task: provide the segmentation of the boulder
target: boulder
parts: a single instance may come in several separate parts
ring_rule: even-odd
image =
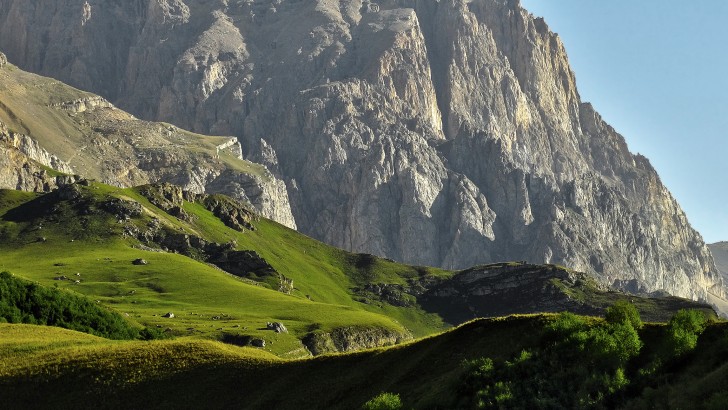
[[[137,266],[144,265],[148,265],[148,262],[144,259],[138,258],[140,259],[136,259],[132,262],[134,266],[135,265],[139,265]]]
[[[170,312],[168,312],[168,313],[162,316],[162,317],[167,318],[173,318],[175,317],[174,313]]]
[[[73,184],[74,185],[65,185],[59,188],[57,192],[58,198],[62,200],[68,201],[72,201],[77,199],[81,197],[82,195],[81,189],[77,185]]]
[[[287,329],[283,324],[279,322],[275,322],[271,323],[269,321],[266,326],[268,330],[272,330],[276,332],[277,333],[288,333]]]
[[[264,348],[266,345],[265,341],[261,339],[254,339],[251,341],[251,345],[255,347]]]
[[[141,204],[135,201],[130,201],[117,198],[114,198],[102,204],[103,209],[115,216],[119,220],[124,220],[141,216],[143,211]]]

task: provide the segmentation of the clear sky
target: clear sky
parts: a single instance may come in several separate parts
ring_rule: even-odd
[[[566,48],[582,99],[592,103],[605,120],[624,136],[632,152],[646,155],[657,170],[663,182],[673,194],[686,212],[691,223],[703,236],[707,243],[728,240],[728,0],[521,0],[521,5],[536,16],[543,17],[552,31],[558,33]]]

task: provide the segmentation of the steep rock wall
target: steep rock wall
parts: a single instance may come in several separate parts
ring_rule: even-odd
[[[524,260],[564,264],[591,273],[603,283],[619,286],[626,283],[640,291],[666,290],[676,295],[704,299],[708,290],[723,295],[723,286],[708,249],[646,159],[629,153],[624,140],[579,96],[562,42],[541,19],[536,19],[512,0],[405,0],[227,1],[175,0],[89,1],[90,14],[81,0],[42,1],[0,0],[0,48],[27,69],[52,75],[98,93],[143,118],[168,121],[192,130],[239,136],[245,150],[286,182],[298,228],[309,235],[351,250],[375,253],[411,263],[458,267],[499,260]]]

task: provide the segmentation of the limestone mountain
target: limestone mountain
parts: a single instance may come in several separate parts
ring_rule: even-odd
[[[728,242],[723,241],[707,245],[709,248],[715,260],[718,271],[722,276],[724,281],[728,281]],[[714,305],[718,310],[724,313],[728,312],[728,303],[723,299],[712,296],[714,295],[709,295],[708,301]]]
[[[713,244],[709,244],[708,246],[716,262],[716,265],[718,269],[724,277],[728,277],[728,242],[718,242]]]
[[[101,97],[80,91],[54,80],[25,72],[11,65],[6,62],[0,68],[0,149],[4,154],[0,161],[0,187],[44,192],[78,178],[56,175],[52,171],[93,178],[117,186],[131,186],[154,182],[171,182],[197,193],[224,193],[250,203],[263,215],[295,228],[284,183],[273,176],[264,166],[243,160],[239,142],[234,137],[210,137],[187,132],[169,124],[141,121],[118,109]]]
[[[286,183],[298,228],[304,233],[349,250],[373,253],[411,263],[457,268],[495,260],[523,260],[563,264],[593,274],[600,282],[638,292],[662,290],[685,297],[707,299],[709,293],[724,297],[724,288],[709,250],[645,157],[631,154],[623,138],[580,98],[564,47],[556,35],[513,0],[317,0],[313,1],[187,0],[104,1],[100,0],[0,0],[0,48],[23,69],[51,76],[99,94],[143,119],[169,122],[192,131],[237,136],[250,159],[262,163]]]

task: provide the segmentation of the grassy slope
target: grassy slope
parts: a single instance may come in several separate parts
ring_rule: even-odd
[[[185,340],[154,342],[90,342],[81,333],[76,344],[29,351],[22,356],[21,361],[32,365],[18,366],[0,355],[0,386],[12,387],[13,393],[4,399],[16,406],[80,406],[95,403],[102,397],[109,407],[214,408],[230,407],[294,409],[303,408],[356,408],[381,391],[393,391],[404,394],[409,404],[419,407],[448,403],[455,391],[455,385],[462,372],[462,360],[486,355],[499,358],[507,358],[524,346],[534,342],[543,321],[541,317],[479,320],[440,335],[388,349],[379,349],[344,355],[325,356],[308,360],[284,361],[252,349],[231,347],[220,343]],[[31,392],[41,385],[48,400],[40,404]],[[26,332],[38,332],[45,338],[44,331],[34,327]],[[17,333],[23,333],[23,325],[12,325]],[[2,325],[0,331],[4,331],[11,325]],[[503,340],[515,341],[504,345]],[[84,389],[68,388],[75,385]]]
[[[215,147],[228,141],[231,137],[206,136],[182,130],[165,123],[156,123],[138,120],[129,114],[117,109],[96,110],[92,113],[71,113],[51,105],[87,98],[97,98],[94,94],[79,90],[53,79],[26,72],[10,64],[0,70],[0,118],[11,130],[31,136],[45,149],[73,165],[76,171],[89,178],[99,178],[99,162],[110,159],[78,154],[95,138],[102,136],[112,142],[117,139],[124,139],[130,134],[145,135],[146,139],[134,144],[138,149],[147,149],[173,146],[182,147],[189,152],[196,153],[211,158],[217,154]],[[261,165],[245,161],[223,152],[219,158],[229,169],[266,178],[266,172]],[[171,128],[176,132],[168,134],[159,130]],[[98,129],[105,129],[104,133],[99,133]]]
[[[269,220],[263,219],[257,222],[255,231],[242,233],[232,230],[199,204],[186,203],[185,210],[198,217],[199,222],[194,225],[193,229],[220,243],[225,243],[231,240],[237,241],[239,249],[255,250],[279,272],[294,281],[295,295],[304,297],[308,296],[314,301],[344,305],[379,313],[383,312],[401,322],[417,336],[423,336],[446,326],[438,316],[420,311],[415,312],[410,308],[399,308],[387,305],[369,305],[354,301],[350,291],[352,287],[370,282],[404,283],[406,278],[415,277],[420,274],[416,268],[376,258],[364,273],[352,262],[354,255],[339,249],[329,246]],[[419,268],[434,276],[445,276],[453,273],[435,268]]]
[[[108,215],[101,213],[84,218],[65,202],[45,202],[50,198],[16,191],[0,191],[0,268],[47,286],[55,286],[85,295],[110,306],[145,326],[169,327],[174,334],[217,338],[224,333],[264,338],[269,343],[266,349],[286,357],[295,357],[305,353],[297,339],[314,329],[325,331],[347,326],[386,328],[401,331],[403,325],[419,336],[436,332],[446,326],[438,316],[411,309],[362,304],[353,300],[350,291],[359,270],[350,263],[351,255],[313,240],[268,220],[258,221],[256,230],[243,233],[230,229],[200,205],[187,203],[186,210],[197,217],[193,223],[178,220],[152,205],[133,189],[120,189],[99,184],[84,189],[87,195],[99,202],[110,196],[136,200],[144,206],[146,215],[135,224],[144,225],[154,216],[174,229],[222,243],[237,240],[239,249],[255,249],[281,273],[294,280],[296,290],[293,295],[287,295],[244,282],[208,265],[178,254],[144,251],[132,247],[136,241],[121,236],[121,227]],[[398,283],[404,277],[418,274],[414,268],[377,259],[377,279]],[[277,334],[261,329],[268,321],[283,321],[292,334]],[[62,275],[81,280],[80,284],[53,279]],[[135,266],[130,262],[141,257],[150,263],[145,266]],[[172,319],[161,318],[170,310],[178,317]],[[432,269],[432,274],[443,275],[447,272]],[[54,209],[51,216],[45,215],[49,207]]]
[[[464,370],[463,361],[485,356],[498,360],[509,359],[524,349],[538,345],[544,326],[553,316],[537,315],[473,321],[442,334],[392,348],[371,350],[351,354],[324,356],[313,359],[286,361],[253,349],[233,347],[214,342],[191,340],[144,342],[111,342],[68,331],[19,325],[0,325],[0,333],[15,332],[17,342],[0,344],[0,395],[11,408],[88,406],[100,403],[109,408],[205,408],[298,409],[303,408],[354,409],[383,390],[400,394],[407,408],[449,408],[455,400]],[[728,329],[724,322],[710,326],[700,339],[698,348],[660,373],[659,382],[643,391],[630,391],[626,404],[634,408],[668,407],[677,408],[702,408],[703,403],[726,403],[724,388],[728,375]],[[659,346],[664,325],[650,325],[643,330],[643,354],[646,358]],[[58,340],[55,346],[34,347],[31,334],[45,340]],[[43,401],[37,399],[38,388],[44,391]]]

